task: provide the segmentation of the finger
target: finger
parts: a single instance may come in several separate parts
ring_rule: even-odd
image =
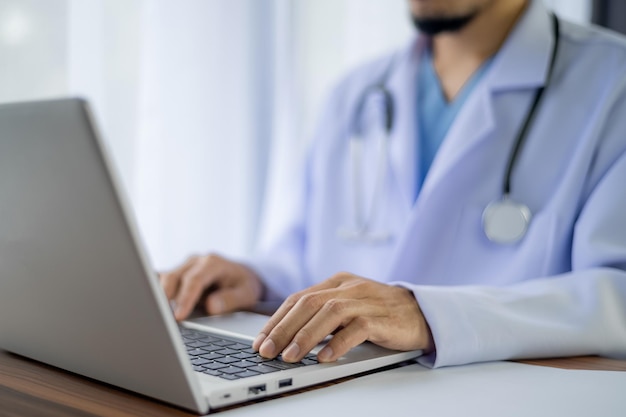
[[[267,337],[276,326],[289,312],[295,305],[302,296],[308,292],[307,290],[290,295],[269,319],[254,341],[253,340],[252,348],[259,352],[261,346],[265,341]]]
[[[303,297],[313,293],[330,289],[335,288],[341,283],[336,283],[332,278],[323,282],[310,287],[305,290],[293,294],[288,297],[271,317],[256,338],[252,345],[253,349],[260,351],[260,347],[264,343],[268,336],[280,322],[284,320],[285,318],[300,300]]]
[[[351,349],[368,340],[369,332],[369,327],[368,320],[362,317],[357,317],[341,330],[335,334],[327,344],[318,354],[318,361],[326,363],[329,362],[333,362],[347,353]]]
[[[268,358],[274,358],[285,348],[295,335],[318,311],[324,304],[327,296],[323,291],[306,294],[301,297],[282,319],[270,331],[258,350],[261,356]]]
[[[168,273],[163,273],[159,275],[160,284],[168,300],[174,299],[177,293],[180,281],[180,276],[172,272]]]
[[[300,360],[327,336],[334,333],[333,339],[338,335],[340,341],[344,336],[343,332],[346,327],[352,325],[354,328],[354,320],[357,319],[357,324],[369,317],[380,317],[384,312],[384,307],[377,304],[367,303],[355,299],[347,298],[342,299],[332,299],[327,302],[317,315],[316,315],[295,335],[291,344],[283,353],[283,358],[289,362],[295,362]],[[364,337],[369,337],[369,327],[367,327],[368,332]],[[370,323],[369,319],[365,323]],[[299,354],[292,356],[296,352]],[[355,345],[346,348],[349,349]]]
[[[272,358],[282,351],[285,360],[294,361],[301,359],[311,349],[341,324],[350,321],[356,314],[365,314],[368,306],[363,303],[350,301],[354,298],[353,291],[340,288],[334,288],[304,295],[281,321],[271,331],[259,349],[259,353],[265,357]],[[357,305],[363,306],[362,311],[358,313]]]
[[[175,298],[180,284],[180,280],[183,274],[187,271],[193,266],[197,259],[198,258],[194,256],[187,259],[182,265],[175,269],[171,271],[164,273],[159,274],[160,283],[168,299],[171,300]]]
[[[305,324],[299,329],[282,354],[283,359],[288,362],[296,362],[300,360],[327,336],[340,327],[342,324],[350,322],[355,315],[359,313],[358,302],[350,299],[340,299],[334,298],[327,301],[321,309]]]
[[[205,307],[208,314],[213,315],[222,314],[239,310],[243,308],[250,307],[254,304],[254,296],[250,292],[249,287],[237,286],[236,287],[224,288],[216,290],[209,295],[205,303]]]
[[[176,305],[175,316],[177,320],[184,320],[191,312],[198,302],[204,290],[213,284],[215,276],[204,269],[201,264],[196,264],[184,274],[181,279],[180,286],[176,299]]]

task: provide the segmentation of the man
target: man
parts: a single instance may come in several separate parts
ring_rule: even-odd
[[[424,349],[423,364],[441,366],[500,359],[591,354],[626,356],[626,52],[626,42],[617,36],[553,18],[539,0],[410,0],[411,12],[420,33],[408,49],[358,69],[339,85],[328,102],[293,201],[291,213],[255,259],[240,264],[215,255],[191,258],[183,266],[160,277],[167,296],[177,302],[176,319],[184,319],[209,289],[204,305],[211,315],[248,307],[263,299],[278,299],[290,294],[253,343],[263,356],[298,361],[328,334],[335,333],[318,356],[321,362],[333,361],[364,340],[395,349]],[[388,141],[380,195],[364,189],[363,206],[374,203],[360,232],[387,230],[389,239],[343,239],[338,231],[351,222],[355,169],[349,138],[364,92],[381,83],[393,99],[393,124]],[[362,182],[375,189],[378,143],[362,141]],[[496,228],[490,218],[494,211],[507,214]]]

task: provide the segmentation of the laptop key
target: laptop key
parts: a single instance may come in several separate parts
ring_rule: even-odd
[[[208,360],[203,358],[196,358],[191,361],[192,364],[197,366],[206,364],[212,362]]]
[[[214,361],[218,362],[228,364],[236,362],[240,362],[241,360],[237,358],[228,356],[224,356],[226,357],[218,358]]]
[[[209,345],[208,343],[197,341],[199,340],[196,340],[192,342],[186,344],[186,346],[191,347],[197,348],[201,348]]]
[[[205,336],[197,340],[208,343],[213,343],[220,340],[219,338],[211,336],[203,335]]]
[[[193,370],[197,372],[201,372],[205,371],[205,368],[201,367],[203,366],[194,365],[193,368]]]
[[[245,370],[241,368],[234,366],[231,365],[226,368],[222,368],[221,371],[222,372],[225,374],[236,374],[244,372]]]
[[[278,359],[268,363],[270,365],[279,369],[284,370],[296,368],[303,366],[304,366],[304,364],[300,362],[292,363],[288,363]]]
[[[243,352],[239,352],[241,353],[234,354],[230,356],[240,359],[245,359],[257,356],[254,354]]]
[[[224,355],[228,355],[235,354],[239,353],[239,351],[232,349],[226,348],[221,350],[215,351],[215,353]]]
[[[209,352],[204,354],[198,355],[201,357],[210,360],[215,360],[221,358],[225,357],[224,356],[216,353],[214,352]]]
[[[237,342],[225,340],[220,340],[218,341],[213,342],[213,344],[219,346],[224,347],[228,346],[233,345]]]
[[[280,371],[280,369],[271,366],[266,364],[260,364],[256,366],[248,369],[254,370],[256,372],[264,374],[269,373]]]
[[[236,375],[232,374],[222,374],[218,377],[228,380],[236,380],[241,378]]]
[[[198,356],[209,353],[209,351],[203,349],[197,348],[192,348],[192,350],[189,350],[187,351],[189,355],[194,356]]]
[[[235,375],[239,377],[242,378],[244,378],[259,375],[259,373],[249,370],[244,371],[246,372],[239,373]]]
[[[241,362],[236,363],[236,366],[243,368],[248,368],[257,366],[258,364],[254,362],[246,360],[239,361]]]
[[[214,376],[220,376],[221,374],[222,373],[218,370],[204,369],[202,372],[209,375]]]
[[[228,364],[224,364],[219,362],[212,362],[202,365],[203,367],[207,369],[214,370],[220,369],[228,367]]]
[[[257,356],[246,358],[249,362],[250,361],[257,363],[259,363],[270,362],[274,360],[272,359],[268,359],[257,355]]]
[[[192,340],[199,339],[205,337],[205,335],[197,333],[198,332],[194,332],[192,333],[184,334],[185,337],[189,339],[194,339]]]
[[[234,349],[240,351],[244,349],[250,348],[250,345],[247,345],[239,343],[235,343],[234,345],[230,345],[229,347],[230,349]]]
[[[224,347],[213,345],[215,344],[207,344],[207,345],[202,347],[202,349],[213,352],[214,352],[225,349],[224,348]]]

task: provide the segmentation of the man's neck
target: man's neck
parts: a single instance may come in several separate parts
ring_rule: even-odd
[[[506,0],[504,1],[494,1],[482,11],[460,31],[452,33],[441,33],[433,38],[433,58],[434,66],[441,83],[445,95],[448,100],[453,100],[460,91],[465,83],[482,64],[499,50],[527,6],[529,0]]]

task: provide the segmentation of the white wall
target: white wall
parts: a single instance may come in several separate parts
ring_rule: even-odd
[[[67,55],[67,17],[65,0],[0,0],[0,101],[17,101],[43,96],[53,96],[62,94],[66,91],[67,75],[66,59]]]

